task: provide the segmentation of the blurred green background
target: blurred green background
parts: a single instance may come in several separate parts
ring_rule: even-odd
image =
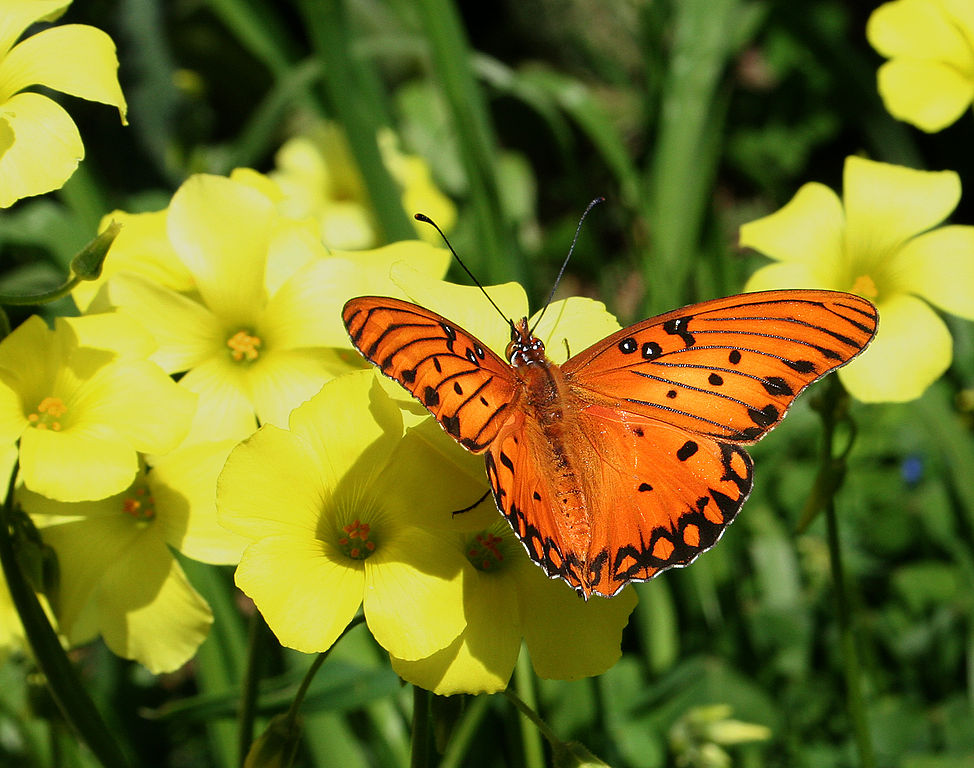
[[[450,240],[482,282],[522,281],[536,305],[545,297],[586,203],[600,194],[608,200],[588,217],[559,294],[597,296],[625,323],[693,301],[739,292],[763,258],[736,248],[737,226],[777,209],[806,181],[820,181],[840,191],[843,160],[851,153],[919,168],[952,169],[974,184],[971,114],[931,137],[889,117],[875,90],[875,72],[881,61],[864,39],[873,2],[700,0],[528,0],[482,3],[441,0],[175,0],[77,1],[61,21],[97,25],[116,40],[131,124],[123,129],[111,108],[59,96],[79,125],[88,156],[64,190],[0,212],[0,291],[54,286],[107,211],[160,209],[187,175],[246,166],[268,171],[281,144],[317,115],[344,125],[388,240],[410,235],[410,225],[374,152],[374,130],[393,127],[404,150],[427,158],[437,183],[459,208]],[[641,601],[624,636],[624,658],[601,678],[576,682],[534,681],[520,667],[514,681],[563,739],[578,739],[614,766],[719,766],[719,735],[700,707],[727,703],[733,719],[769,727],[768,740],[722,748],[739,766],[842,766],[859,764],[845,701],[841,650],[823,520],[796,530],[816,473],[821,428],[810,406],[814,389],[767,440],[755,447],[756,490],[719,545],[691,567],[637,587]],[[974,328],[946,317],[955,341],[955,364],[922,398],[904,405],[852,405],[858,430],[838,511],[869,722],[878,765],[929,768],[974,766]],[[119,736],[144,766],[235,765],[235,690],[243,671],[246,626],[224,570],[185,564],[217,620],[195,664],[158,679],[96,646],[75,656]],[[307,734],[301,765],[400,766],[408,762],[410,698],[361,626],[342,642],[317,677],[305,706]],[[0,765],[90,765],[29,675],[30,662],[14,656],[0,666]],[[447,765],[510,766],[533,764],[538,743],[500,696],[473,701],[437,701],[442,723],[460,723]],[[265,716],[283,710],[310,659],[277,649],[269,637],[260,707]],[[974,222],[974,199],[968,192],[953,219]],[[65,302],[43,312],[71,312]]]

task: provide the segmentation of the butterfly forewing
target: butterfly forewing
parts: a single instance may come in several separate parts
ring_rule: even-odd
[[[742,443],[754,442],[779,422],[794,399],[807,385],[857,356],[873,337],[877,324],[877,312],[871,303],[851,294],[828,291],[768,291],[729,297],[686,307],[623,329],[570,359],[561,367],[567,379],[588,398],[720,440]]]
[[[475,453],[483,451],[491,442],[504,421],[514,399],[517,382],[509,365],[469,334],[441,316],[411,303],[387,297],[360,297],[345,303],[343,319],[353,344],[370,361],[412,393],[437,419],[446,431],[467,449]]]

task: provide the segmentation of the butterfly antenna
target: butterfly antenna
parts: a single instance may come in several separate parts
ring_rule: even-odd
[[[557,288],[573,253],[577,241],[580,233],[583,222],[591,210],[597,205],[605,201],[605,198],[600,196],[592,200],[588,205],[580,218],[572,241],[568,252],[563,262],[542,309],[537,320],[531,330],[532,335],[539,324],[545,312],[552,301]]]
[[[467,266],[466,266],[441,229],[433,220],[424,214],[420,213],[416,213],[413,217],[417,220],[431,225],[439,234],[457,262],[480,290],[495,309],[513,329],[513,322],[498,306],[486,291],[480,282]]]

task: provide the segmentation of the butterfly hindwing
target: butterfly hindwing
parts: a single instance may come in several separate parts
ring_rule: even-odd
[[[573,417],[567,417],[555,444],[534,421],[520,417],[512,420],[501,430],[486,456],[488,477],[498,506],[531,556],[552,577],[559,577],[584,594],[615,595],[627,582],[648,580],[666,568],[685,565],[715,544],[744,503],[752,485],[752,463],[744,449],[684,431],[653,419],[600,406],[578,405]]]
[[[582,396],[663,421],[693,432],[736,443],[755,442],[780,421],[797,395],[810,383],[852,359],[869,343],[877,327],[877,312],[869,302],[849,293],[806,290],[756,292],[700,303],[638,323],[616,333],[569,359],[561,370]]]
[[[464,330],[437,314],[405,301],[384,297],[360,297],[345,303],[343,318],[353,344],[370,361],[414,395],[437,419],[445,431],[471,452],[478,453],[488,446],[506,419],[515,394],[517,382],[509,365]]]

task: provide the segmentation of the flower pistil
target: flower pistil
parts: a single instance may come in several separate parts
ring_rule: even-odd
[[[49,429],[56,432],[62,429],[61,417],[67,412],[67,408],[61,399],[56,397],[46,396],[40,402],[34,412],[27,416],[30,425],[40,430]]]

